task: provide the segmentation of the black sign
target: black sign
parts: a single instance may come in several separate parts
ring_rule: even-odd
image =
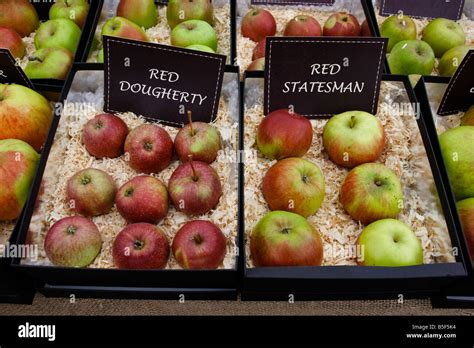
[[[13,57],[8,49],[0,49],[0,83],[12,83],[22,85],[33,89],[33,86],[31,82],[27,77],[21,68],[18,63]]]
[[[264,108],[265,114],[278,109],[293,107],[295,112],[305,115],[310,118],[325,117],[351,110],[358,110],[365,111],[375,114],[377,110],[378,98],[382,71],[387,42],[386,38],[354,38],[316,37],[312,38],[278,37],[267,37],[266,54]]]
[[[450,82],[439,106],[438,113],[440,116],[448,115],[467,110],[472,105],[474,105],[474,51],[470,50],[456,71]]]
[[[402,14],[418,18],[436,18],[440,17],[455,20],[457,20],[461,18],[465,0],[381,0],[380,7],[380,14],[384,16],[389,16],[393,14]]]
[[[149,119],[158,120],[171,125],[179,126],[187,122],[186,111],[192,111],[193,120],[207,122],[214,120],[217,114],[226,58],[225,56],[163,45],[156,44],[111,37],[104,37],[105,75],[105,109],[109,112],[125,112],[130,111]]]
[[[335,2],[335,0],[251,0],[251,4],[258,5],[291,5],[295,6],[300,5],[311,5],[315,6],[318,5],[333,5]]]

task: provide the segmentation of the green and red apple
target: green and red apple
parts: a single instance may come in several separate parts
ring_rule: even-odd
[[[294,213],[283,211],[274,211],[267,214],[262,218],[258,222],[253,229],[250,238],[250,256],[253,262],[256,267],[300,266],[318,266],[322,264],[324,251],[322,239],[319,232],[303,217]]]
[[[187,47],[198,44],[210,47],[213,51],[217,51],[217,36],[214,29],[211,25],[204,21],[200,20],[189,20],[179,24],[175,26],[171,33],[171,45],[179,47]]]
[[[40,151],[46,139],[53,116],[53,112],[49,103],[43,96],[29,88],[19,85],[14,85],[0,84],[0,140],[12,138],[23,140],[32,146],[36,151]]]
[[[275,36],[277,27],[275,19],[272,14],[268,11],[264,9],[256,8],[251,8],[242,20],[241,25],[241,33],[243,37],[246,37],[256,42],[259,42],[264,39],[268,36]]]
[[[13,139],[0,140],[0,221],[6,221],[18,219],[28,196],[34,177],[39,159],[38,153],[28,144],[20,140]]]
[[[186,21],[191,20],[201,20],[206,22],[212,26],[214,25],[214,19],[213,6],[211,0],[169,0],[167,7],[167,18],[168,24],[172,30],[179,24]]]
[[[403,207],[404,196],[400,180],[396,174],[384,165],[379,163],[366,163],[356,167],[349,172],[344,181],[340,191],[340,202],[347,213],[354,219],[360,221],[366,225],[374,221],[387,218],[395,218],[400,212]]]
[[[398,267],[419,265],[423,264],[423,249],[420,241],[408,225],[398,220],[392,219],[383,219],[372,223],[365,228],[359,237],[357,242],[363,254],[361,260],[357,261],[360,265],[369,266]]]
[[[142,28],[133,22],[125,18],[121,17],[113,17],[106,22],[102,28],[101,36],[109,36],[116,37],[133,40],[148,42],[149,40],[148,36]]]
[[[385,136],[383,127],[379,119],[373,115],[362,111],[349,111],[333,116],[326,124],[323,135],[323,144],[331,160],[337,164],[344,167],[351,168],[364,163],[373,162],[379,158],[385,146]]]
[[[298,15],[291,20],[286,24],[284,32],[284,36],[322,36],[322,30],[320,25],[318,21],[313,17],[306,15]]]
[[[361,24],[361,33],[360,35],[364,37],[372,37],[373,35],[371,30],[369,26],[369,24],[367,20],[363,20],[365,21]]]
[[[253,50],[252,59],[253,61],[260,58],[264,58],[266,53],[266,39],[264,39],[257,43]]]
[[[466,111],[461,119],[461,126],[474,126],[474,105],[471,105],[467,111]]]
[[[388,17],[381,25],[380,28],[381,37],[388,38],[387,52],[391,52],[394,45],[401,41],[406,40],[415,40],[417,37],[417,30],[416,25],[413,20],[409,17],[405,15],[400,16],[399,14]]]
[[[431,75],[432,72],[435,65],[435,55],[430,45],[423,41],[419,40],[404,40],[399,42],[393,47],[391,52],[388,57],[388,62],[391,74],[412,75],[412,74],[419,75]]]
[[[293,212],[303,216],[307,217],[317,212],[320,207],[325,196],[325,183],[323,175],[319,167],[307,160],[300,158],[294,157],[284,159],[277,162],[268,170],[263,179],[263,184],[262,191],[265,199],[268,205],[271,210],[279,210]]]
[[[469,250],[471,258],[474,263],[474,198],[468,198],[457,203],[457,206],[460,218],[463,225],[463,229]]]
[[[263,57],[261,58],[255,59],[247,68],[246,70],[249,71],[264,71],[265,69],[265,58]]]
[[[29,61],[24,70],[28,78],[33,79],[52,79],[65,80],[74,62],[74,56],[70,51],[64,48],[44,48],[36,51],[29,57]]]
[[[438,18],[433,20],[423,29],[422,36],[422,40],[429,44],[432,48],[436,57],[440,58],[449,50],[454,47],[464,45],[466,38],[464,31],[460,25],[454,21],[443,18]]]
[[[29,35],[39,27],[39,19],[35,7],[27,0],[2,0],[0,3],[0,27],[6,27],[15,30],[21,37],[25,37]]]
[[[49,48],[64,48],[68,50],[72,53],[75,53],[81,34],[81,28],[71,20],[67,19],[54,19],[46,22],[42,23],[36,32],[35,38],[34,40],[36,49]]]
[[[120,0],[116,11],[117,16],[125,18],[146,29],[156,26],[158,22],[158,12],[157,7],[154,0]]]
[[[10,28],[0,27],[0,48],[8,49],[14,58],[19,58],[19,59],[23,58],[26,52],[26,49],[21,37],[16,31]]]
[[[323,36],[359,36],[361,31],[360,25],[356,17],[351,14],[347,12],[340,12],[332,15],[328,18],[324,25],[323,30]]]
[[[453,76],[458,67],[461,63],[469,51],[469,50],[474,49],[474,46],[461,45],[463,46],[458,46],[450,49],[445,53],[443,55],[439,62],[438,69],[440,75],[449,77]]]
[[[67,19],[71,20],[77,24],[81,29],[84,27],[88,15],[89,9],[89,4],[87,0],[56,0],[54,4],[51,7],[49,13],[49,19]]]

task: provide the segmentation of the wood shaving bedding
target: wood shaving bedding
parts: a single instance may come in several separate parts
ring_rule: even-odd
[[[378,161],[390,168],[401,178],[405,199],[404,207],[398,218],[410,226],[420,240],[424,251],[424,263],[455,262],[451,252],[451,243],[444,218],[438,207],[431,170],[412,109],[398,118],[391,116],[387,108],[382,108],[382,103],[408,102],[408,98],[402,84],[382,81],[378,116],[384,127],[387,138],[387,143],[383,153]],[[339,201],[339,191],[348,170],[331,162],[323,148],[322,133],[327,120],[311,120],[313,127],[313,142],[309,151],[304,157],[320,167],[325,178],[326,186],[326,196],[319,211],[307,219],[320,231],[323,238],[325,253],[323,265],[356,265],[356,259],[335,251],[354,245],[364,226],[350,217],[344,210]],[[254,267],[249,257],[249,237],[254,226],[269,211],[261,190],[262,179],[266,172],[276,161],[270,161],[264,158],[258,153],[254,162],[247,161],[244,169],[245,185],[245,210],[245,227],[247,266]],[[245,134],[244,147],[247,152],[258,152],[255,139],[258,126],[263,116],[263,108],[261,94],[262,87],[258,86],[257,90],[247,90],[247,95],[261,95],[245,106]]]
[[[216,32],[218,41],[217,53],[227,56],[227,62],[230,63],[231,29],[231,17],[230,4],[228,1],[220,2],[219,1],[214,3],[214,15],[215,21],[214,28]],[[157,25],[146,30],[146,33],[152,42],[161,44],[170,45],[170,29],[167,23],[166,14],[166,6],[159,6],[158,11],[159,21]],[[88,60],[88,62],[97,62],[98,53],[102,46],[101,41],[101,35],[102,27],[107,20],[115,16],[117,4],[109,6],[108,13],[103,12],[96,29],[95,38],[99,44],[95,50],[90,53]]]
[[[90,167],[103,170],[112,176],[118,187],[139,174],[130,168],[124,155],[115,159],[96,159],[89,155],[81,141],[82,129],[86,122],[103,111],[101,107],[91,108],[80,114],[75,114],[72,108],[64,111],[58,127],[43,178],[42,188],[43,194],[38,196],[37,207],[31,221],[29,234],[27,240],[38,245],[39,253],[38,260],[24,259],[22,263],[38,265],[51,265],[45,254],[43,247],[44,238],[49,228],[59,219],[75,214],[67,208],[66,189],[67,180],[78,171]],[[223,192],[217,208],[203,215],[190,218],[178,211],[170,204],[168,215],[157,226],[163,230],[171,243],[174,235],[185,222],[196,219],[210,220],[216,224],[227,237],[227,254],[220,268],[231,269],[236,266],[236,251],[238,199],[238,173],[236,164],[218,158],[212,165],[220,177]],[[115,206],[110,213],[92,219],[99,229],[103,240],[102,250],[90,267],[95,268],[114,268],[111,250],[115,236],[126,226],[126,222],[120,215]],[[238,128],[237,117],[224,96],[220,98],[218,116],[213,124],[221,131],[225,152],[234,153],[238,150]],[[130,130],[146,122],[144,118],[129,112],[118,115],[127,123]],[[179,164],[179,160],[175,157],[169,167],[158,174],[152,174],[167,185],[171,175]],[[179,269],[179,266],[171,253],[166,269]],[[162,125],[174,140],[179,129]]]

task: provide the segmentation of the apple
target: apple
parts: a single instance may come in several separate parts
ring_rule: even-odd
[[[288,157],[301,157],[308,151],[312,143],[313,133],[311,122],[305,117],[294,112],[291,112],[287,109],[282,109],[271,112],[263,118],[258,127],[256,139],[257,145],[259,150],[266,158],[279,160]]]
[[[264,71],[265,69],[265,58],[259,58],[255,60],[247,67],[246,71]]]
[[[142,28],[133,22],[125,18],[121,17],[114,17],[110,19],[103,25],[101,34],[104,36],[109,36],[123,38],[133,40],[148,42],[149,40],[148,36]]]
[[[310,16],[306,15],[298,15],[291,20],[286,24],[284,32],[284,36],[322,36],[322,30],[320,25],[316,19]]]
[[[168,185],[168,190],[172,201],[176,209],[188,215],[201,215],[206,213],[216,207],[222,194],[222,189],[220,180],[218,175],[214,169],[206,163],[203,162],[190,160],[190,161],[179,165],[170,177]]]
[[[119,117],[115,115],[106,113],[97,115],[86,123],[83,130],[82,139],[85,147],[89,154],[97,158],[115,158],[121,156],[124,152],[124,146],[125,140],[128,134],[128,128],[125,122]]]
[[[88,168],[78,172],[67,181],[66,193],[69,206],[77,213],[86,216],[97,216],[106,214],[112,209],[116,192],[116,186],[114,180],[106,173],[101,170],[93,168]]]
[[[395,45],[397,43],[404,40],[413,40],[417,39],[417,30],[416,25],[412,19],[408,16],[404,15],[397,15],[399,14],[388,17],[381,25],[380,28],[381,37],[388,38],[387,52],[391,52],[392,49]]]
[[[0,48],[8,49],[14,58],[23,58],[26,52],[26,49],[22,39],[16,31],[10,28],[0,27]]]
[[[104,48],[103,48],[99,50],[97,57],[97,63],[104,63]]]
[[[463,225],[463,229],[469,251],[471,258],[474,263],[474,198],[468,198],[457,203],[458,212]]]
[[[422,75],[429,75],[432,73],[435,63],[435,55],[431,47],[426,42],[418,40],[404,40],[399,42],[393,47],[391,52],[388,57],[388,62],[391,74],[411,75],[413,74]]]
[[[358,261],[359,265],[370,266],[399,267],[419,265],[423,264],[423,251],[421,243],[411,228],[401,221],[393,219],[383,219],[374,222],[364,228],[357,241],[358,245],[363,254],[362,260]]]
[[[466,36],[461,26],[454,21],[443,18],[438,18],[431,21],[422,31],[422,40],[429,44],[438,58],[442,57],[445,52],[452,48],[465,44]]]
[[[167,19],[169,27],[172,29],[181,23],[190,20],[201,20],[206,22],[210,24],[211,26],[214,25],[214,21],[213,6],[210,0],[169,0],[167,7]]]
[[[246,37],[256,42],[259,42],[264,39],[268,36],[274,36],[276,33],[276,22],[272,14],[268,11],[263,9],[257,8],[251,8],[242,20],[241,25],[241,34]]]
[[[366,225],[376,220],[388,218],[394,218],[400,213],[404,199],[402,187],[398,176],[391,170],[384,165],[379,163],[366,163],[356,167],[349,172],[342,185],[340,193],[340,201],[345,210],[352,218],[361,222]]]
[[[85,267],[92,263],[100,252],[102,245],[102,241],[100,233],[96,225],[90,219],[79,216],[71,216],[62,219],[53,224],[47,233],[44,242],[44,249],[48,258],[54,265],[66,267]]]
[[[474,48],[473,46],[461,45],[463,46],[457,46],[448,50],[442,57],[439,62],[438,69],[440,75],[449,77],[453,76],[458,67],[461,63],[469,51]]]
[[[22,210],[27,198],[35,175],[39,157],[38,153],[28,144],[20,140],[14,139],[0,140],[0,221],[5,221],[14,220],[18,218]]]
[[[370,162],[374,162],[381,154],[385,145],[385,136],[383,127],[379,119],[373,115],[362,111],[349,111],[333,116],[325,125],[323,136],[323,143],[331,161],[343,167],[352,168],[360,164]]]
[[[29,35],[39,27],[39,19],[35,7],[27,0],[2,0],[0,3],[0,27],[7,27],[16,31],[21,37],[25,37]]]
[[[33,79],[53,79],[64,80],[66,79],[74,61],[74,56],[70,51],[64,48],[44,48],[36,51],[29,57],[29,61],[24,70],[28,78]]]
[[[179,158],[182,162],[188,161],[190,154],[194,161],[201,161],[210,164],[217,158],[218,152],[221,148],[221,137],[219,131],[213,126],[208,123],[202,122],[192,122],[191,116],[191,112],[188,112],[189,123],[179,130],[174,142],[176,151]]]
[[[323,36],[359,36],[361,31],[359,23],[356,17],[349,13],[345,12],[340,12],[332,15],[328,18],[324,25],[323,30]]]
[[[220,229],[216,225],[209,221],[199,220],[195,220],[185,223],[177,232],[172,243],[172,249],[175,259],[182,268],[189,269],[216,269],[223,261],[226,254],[226,249],[227,243],[226,238]]]
[[[318,231],[303,217],[294,213],[283,211],[274,211],[267,214],[262,218],[258,222],[253,229],[250,238],[250,256],[253,262],[256,267],[295,266],[321,266],[323,259],[323,241]]]
[[[186,47],[197,44],[206,46],[210,47],[213,51],[217,51],[217,36],[212,26],[206,22],[201,20],[189,20],[179,24],[175,26],[171,33],[171,45],[179,47]]]
[[[263,39],[254,47],[252,56],[252,60],[254,61],[257,59],[261,58],[265,58],[266,48],[266,39]]]
[[[122,216],[130,223],[144,222],[156,224],[164,218],[168,211],[168,193],[164,184],[158,179],[151,176],[137,176],[132,179],[123,185],[118,191],[115,198],[117,209]]]
[[[204,52],[211,53],[216,53],[213,49],[207,46],[198,44],[194,44],[186,47],[188,49]]]
[[[364,37],[371,37],[373,36],[372,32],[370,28],[367,20],[364,20],[364,21],[361,26],[361,33],[360,35]]]
[[[64,48],[73,53],[75,53],[81,34],[81,30],[72,20],[66,19],[53,19],[41,24],[36,33],[34,41],[36,49],[49,48]]]
[[[268,205],[271,210],[280,210],[293,212],[306,217],[315,214],[319,209],[325,196],[325,183],[323,175],[319,167],[311,162],[301,158],[294,157],[284,159],[277,162],[268,170],[263,179],[262,191],[265,199]]]
[[[36,151],[40,151],[48,133],[53,116],[53,112],[49,103],[43,96],[29,88],[19,85],[14,85],[0,84],[0,140],[11,138],[19,139],[24,141],[31,145]]]
[[[162,230],[156,226],[148,223],[131,224],[124,228],[115,238],[112,249],[113,258],[115,266],[120,269],[160,269],[166,267],[170,252],[170,247],[166,236]]]
[[[49,13],[49,19],[68,19],[73,21],[81,28],[83,28],[86,21],[89,10],[89,5],[87,0],[57,0],[51,7]]]
[[[149,174],[152,173],[158,173],[169,166],[173,152],[173,141],[167,132],[160,126],[152,124],[144,124],[132,130],[128,135],[125,141],[125,152],[128,153],[130,166],[137,172]]]
[[[439,136],[439,140],[446,170],[447,170],[452,188],[457,200],[462,200],[467,198],[474,197],[474,126],[463,126],[450,129],[446,131]]]
[[[474,105],[472,105],[465,113],[461,119],[461,125],[464,126],[474,126]]]
[[[125,18],[146,29],[156,26],[158,22],[158,12],[157,7],[154,0],[120,0],[116,12],[117,16]]]

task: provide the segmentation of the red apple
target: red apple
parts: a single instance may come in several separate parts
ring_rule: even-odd
[[[254,48],[252,57],[252,61],[254,61],[260,58],[265,58],[266,48],[266,39],[264,39],[259,42],[258,43]]]
[[[172,244],[172,250],[175,258],[180,266],[186,269],[216,269],[223,262],[226,252],[226,238],[220,229],[210,221],[199,220],[195,220],[186,223],[179,229],[174,238]]]
[[[122,230],[116,237],[113,244],[112,251],[114,262],[116,267],[122,269],[159,269],[165,267],[169,257],[170,249],[168,241],[163,231],[156,226],[146,223],[138,223],[129,225]]]
[[[106,173],[98,169],[92,168],[88,168],[77,173],[68,180],[66,190],[68,203],[75,212],[87,216],[96,216],[108,213],[112,208],[116,192],[116,186],[112,178]]]
[[[471,258],[474,263],[474,198],[469,198],[458,202],[457,205],[460,218],[463,225],[463,229],[469,250]]]
[[[296,113],[292,113],[287,109],[281,109],[269,113],[261,122],[258,128],[257,135],[257,145],[261,153],[269,159],[282,159],[288,157],[298,157],[302,156],[307,152],[311,145],[313,136],[313,132],[311,122],[305,117]]]
[[[39,19],[35,7],[27,0],[0,0],[0,26],[11,28],[17,32],[22,37],[28,36],[39,27]]]
[[[122,119],[115,115],[109,114],[99,114],[87,122],[84,128],[82,139],[85,146],[89,154],[98,158],[116,158],[123,154],[124,150],[124,143],[128,133],[128,128],[126,124]]]
[[[11,53],[14,58],[23,58],[26,52],[26,49],[20,36],[16,31],[10,28],[0,27],[0,48],[9,49]]]
[[[162,127],[152,124],[144,124],[132,130],[128,135],[125,142],[125,150],[129,155],[130,166],[136,171],[142,173],[157,173],[168,167],[171,161],[173,150],[173,143],[171,138],[167,132]]]
[[[323,31],[324,36],[360,36],[361,29],[357,19],[351,14],[346,12],[339,12],[329,17],[324,26]]]
[[[168,190],[172,201],[176,209],[188,215],[201,215],[216,207],[222,194],[222,189],[219,177],[215,170],[206,163],[197,161],[189,161],[178,166],[169,179]]]
[[[284,36],[322,36],[322,30],[320,25],[316,19],[310,16],[304,15],[298,15],[288,22],[285,28]]]
[[[247,37],[256,42],[258,42],[264,39],[268,36],[274,36],[276,32],[276,22],[273,16],[269,11],[262,9],[257,8],[253,8],[243,17],[241,25],[241,32],[244,37]]]
[[[264,71],[265,69],[265,58],[259,58],[255,60],[247,67],[246,71]]]
[[[164,184],[158,179],[151,176],[138,176],[124,184],[118,191],[115,199],[118,211],[129,223],[146,222],[156,224],[164,218],[168,211],[168,193]]]
[[[102,245],[101,235],[96,225],[90,219],[79,216],[73,216],[64,218],[56,222],[49,230],[46,235],[44,242],[44,249],[48,258],[54,265],[66,267],[84,267],[92,263],[99,253]]]
[[[373,36],[367,20],[364,20],[364,21],[361,26],[361,36],[366,37],[371,37]]]

